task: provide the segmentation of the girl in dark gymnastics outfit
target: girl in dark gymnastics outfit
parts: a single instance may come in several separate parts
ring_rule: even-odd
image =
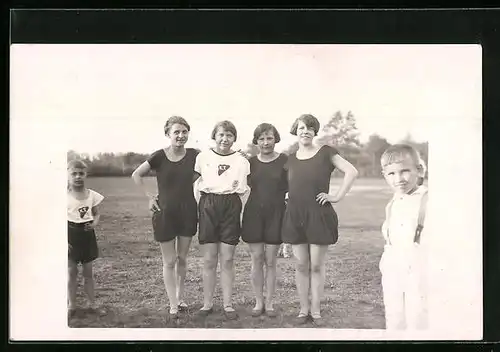
[[[243,213],[243,225],[242,240],[249,244],[252,260],[252,284],[256,298],[256,304],[252,312],[252,316],[259,316],[264,312],[271,317],[276,316],[273,304],[276,282],[276,263],[277,255],[281,242],[281,228],[285,206],[285,194],[287,190],[287,180],[284,166],[287,160],[287,156],[274,151],[275,144],[280,141],[280,135],[274,126],[267,123],[262,123],[254,130],[253,144],[257,145],[260,153],[250,159],[250,173],[248,180],[251,191]],[[264,306],[263,286],[266,281],[266,297]],[[266,270],[264,278],[264,266]]]
[[[166,123],[164,130],[166,137],[170,139],[170,146],[156,151],[142,164],[133,172],[132,177],[137,185],[141,186],[146,194],[150,199],[150,209],[153,213],[153,222],[154,238],[160,245],[163,261],[163,277],[170,305],[170,318],[177,318],[178,310],[187,308],[187,304],[182,300],[186,273],[186,259],[193,236],[197,233],[197,204],[193,192],[194,166],[198,150],[184,147],[188,139],[190,127],[184,118],[177,116],[172,116]],[[158,197],[148,192],[144,186],[142,178],[151,170],[155,170],[158,184]]]
[[[282,237],[284,242],[292,244],[293,252],[297,262],[296,267],[296,281],[300,302],[300,311],[297,319],[300,325],[308,321],[309,313],[315,324],[321,325],[320,304],[323,293],[325,274],[325,261],[328,245],[335,244],[338,239],[338,219],[331,203],[338,203],[350,189],[358,173],[354,166],[340,156],[335,148],[325,145],[320,147],[313,144],[313,137],[317,135],[320,125],[318,120],[310,114],[300,116],[292,126],[291,134],[298,136],[299,150],[290,156],[285,167],[288,172],[289,197],[282,229]],[[343,182],[335,194],[329,194],[331,175],[336,167],[345,174]],[[309,289],[311,293],[311,304],[309,304]]]

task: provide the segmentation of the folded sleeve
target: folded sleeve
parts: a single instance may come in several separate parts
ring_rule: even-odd
[[[147,160],[150,165],[152,170],[156,171],[158,170],[160,166],[161,158],[163,157],[162,153],[164,154],[163,150],[158,150],[151,154],[150,156]]]
[[[202,153],[198,153],[196,157],[194,167],[194,171],[200,175],[202,174],[201,166],[202,164],[203,153],[201,152]]]
[[[104,196],[99,193],[92,190],[91,189],[92,199],[92,207],[94,207],[98,205],[103,201],[104,197]]]

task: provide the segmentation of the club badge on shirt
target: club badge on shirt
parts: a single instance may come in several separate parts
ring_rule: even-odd
[[[82,207],[78,208],[78,213],[79,211],[80,218],[84,218],[84,217],[87,213],[89,209],[89,207],[87,206]]]
[[[218,167],[218,174],[219,176],[229,169],[230,167],[230,165],[224,164],[219,164]]]

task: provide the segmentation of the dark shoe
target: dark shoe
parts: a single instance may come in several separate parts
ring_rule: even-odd
[[[260,309],[252,309],[252,314],[251,312],[252,317],[258,317],[262,315],[265,311],[265,308],[263,307]]]
[[[206,317],[213,312],[213,307],[208,308],[210,309],[203,309],[203,308],[198,311],[198,315],[202,317]]]
[[[238,316],[235,310],[231,307],[227,307],[225,308],[224,309],[224,314],[226,318],[226,319],[230,320],[234,320],[238,318]]]
[[[275,308],[269,308],[271,309],[266,309],[265,312],[268,317],[277,317],[277,312],[273,309]]]
[[[174,320],[178,319],[178,311],[176,310],[170,310],[169,314],[169,318],[170,320]]]
[[[309,319],[309,315],[305,313],[299,313],[299,314],[296,319],[296,323],[299,325],[302,325],[307,323]]]
[[[311,317],[312,320],[314,325],[318,327],[322,327],[324,325],[324,321],[320,314],[312,314]]]
[[[179,312],[180,311],[187,311],[188,309],[188,305],[183,301],[181,301],[178,305]]]

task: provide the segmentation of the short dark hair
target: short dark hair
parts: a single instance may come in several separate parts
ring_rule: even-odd
[[[260,123],[262,124],[258,125],[254,131],[252,143],[257,146],[257,141],[258,139],[264,132],[271,131],[273,132],[275,143],[279,143],[281,139],[280,140],[280,135],[275,126],[269,123]]]
[[[73,159],[75,160],[70,160],[67,165],[67,170],[74,169],[82,169],[87,170],[88,168],[85,162],[81,160],[77,159]]]
[[[221,128],[225,131],[227,131],[231,132],[234,136],[236,142],[237,137],[237,133],[235,125],[231,122],[227,120],[225,120],[217,123],[214,127],[211,134],[211,137],[214,141],[215,139],[215,135],[218,129]]]
[[[297,130],[299,121],[302,121],[307,127],[308,128],[313,128],[316,136],[319,132],[320,124],[318,120],[315,116],[314,116],[310,114],[304,114],[297,118],[294,122],[290,131],[291,135],[297,135]]]
[[[180,116],[171,116],[166,122],[164,128],[165,135],[167,135],[174,124],[179,124],[183,125],[188,129],[186,130],[190,131],[190,126],[184,118]]]

